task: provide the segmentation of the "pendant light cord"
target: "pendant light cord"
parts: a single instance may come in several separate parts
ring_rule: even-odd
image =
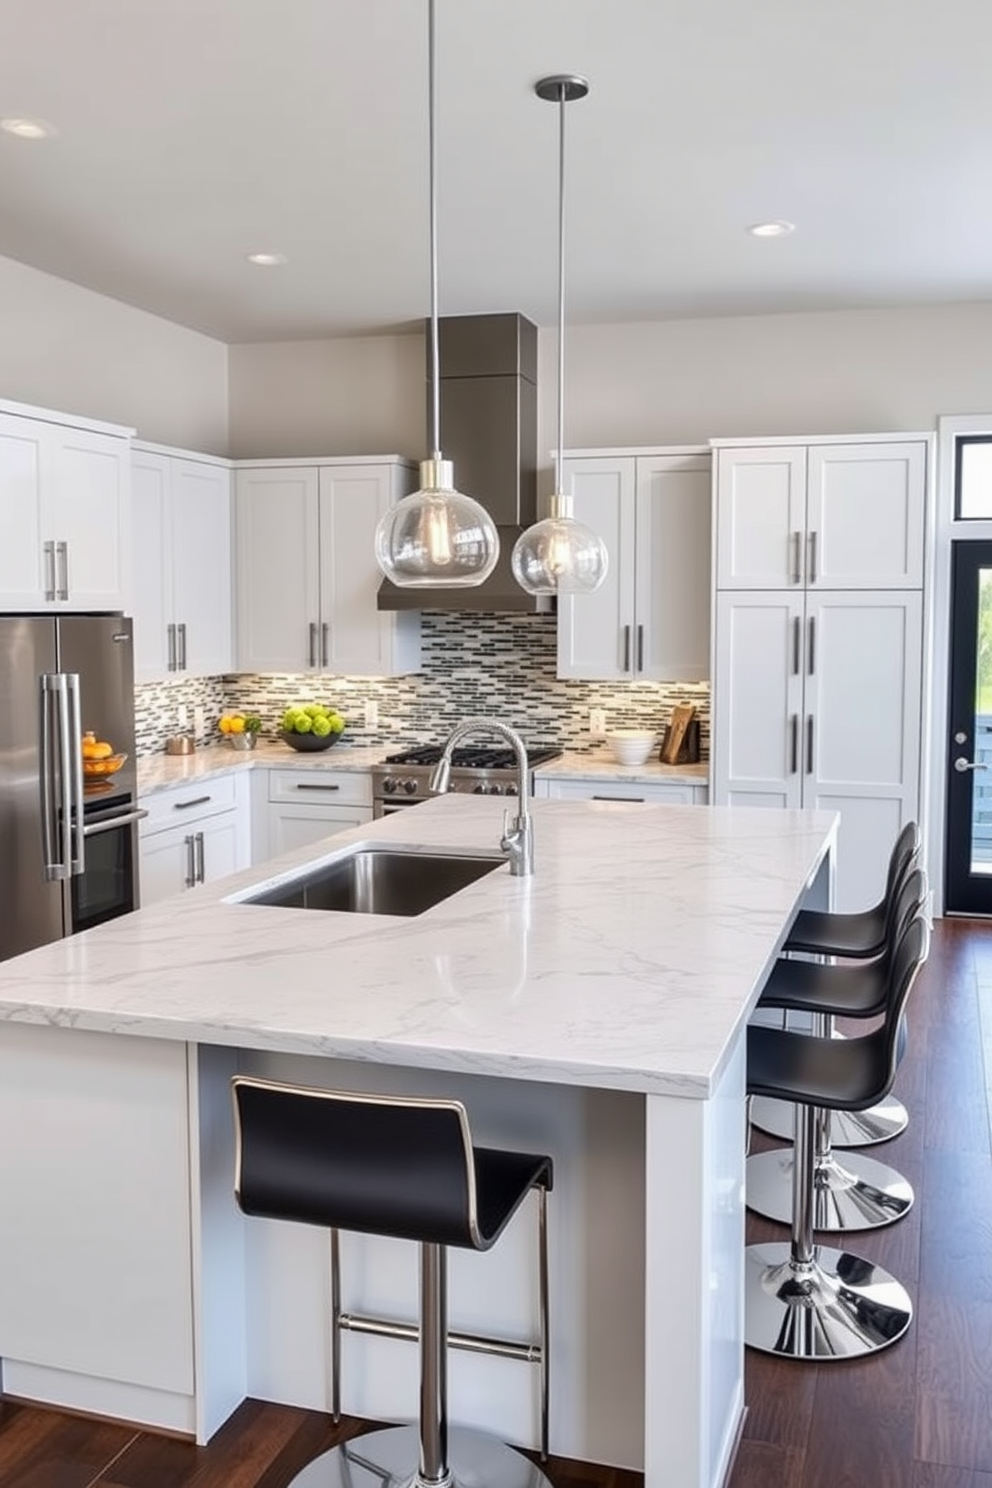
[[[564,345],[565,309],[565,112],[567,85],[561,81],[558,96],[559,128],[559,190],[558,213],[558,321],[557,356],[558,366],[557,409],[558,438],[557,443],[557,462],[555,486],[557,493],[562,494],[564,485],[563,457],[564,403],[564,384],[565,368]]]
[[[432,419],[432,454],[435,461],[441,460],[440,431],[438,284],[436,169],[435,82],[436,59],[435,26],[435,0],[428,0],[428,51],[429,176],[430,270],[430,340]]]

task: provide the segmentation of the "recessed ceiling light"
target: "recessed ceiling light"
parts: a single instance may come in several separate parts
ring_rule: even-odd
[[[747,230],[751,235],[762,238],[772,238],[786,236],[795,231],[795,224],[785,220],[771,220],[750,225]]]
[[[0,128],[18,138],[30,140],[42,140],[57,136],[58,130],[48,122],[38,118],[22,117],[5,117],[0,120]]]
[[[267,267],[284,265],[287,261],[286,255],[281,253],[263,252],[254,252],[246,255],[249,262],[257,266],[263,266]]]

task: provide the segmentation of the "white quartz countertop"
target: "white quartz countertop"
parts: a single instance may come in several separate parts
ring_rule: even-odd
[[[512,878],[506,865],[414,919],[226,903],[231,895],[369,841],[423,850],[495,851],[501,831],[504,803],[492,798],[450,795],[342,834],[321,854],[313,846],[0,964],[0,1019],[644,1092],[703,1097],[711,1093],[805,891],[833,840],[836,819],[831,813],[559,801],[535,802],[536,872],[532,878]]]
[[[535,777],[543,779],[558,779],[581,778],[606,779],[642,784],[685,784],[706,785],[709,778],[709,764],[705,761],[689,765],[667,765],[660,762],[656,748],[649,760],[639,766],[626,766],[617,762],[607,749],[587,753],[566,752],[557,759],[535,769]]]
[[[137,762],[138,795],[145,796],[173,786],[199,782],[218,775],[260,767],[287,767],[320,770],[367,770],[403,746],[397,745],[354,746],[343,743],[321,752],[299,752],[278,740],[261,740],[253,751],[241,751],[224,742],[201,747],[190,755],[172,756],[161,753],[141,757]],[[708,783],[708,763],[667,767],[655,758],[638,767],[620,766],[606,750],[592,753],[566,752],[559,758],[534,770],[537,778],[603,778],[640,783]]]
[[[328,769],[365,771],[382,760],[391,751],[381,746],[353,746],[341,743],[324,751],[299,752],[279,740],[260,740],[253,751],[241,751],[226,743],[201,746],[193,754],[172,756],[162,753],[140,757],[136,765],[139,797],[178,785],[199,782],[218,775],[260,767],[285,767],[324,770]]]

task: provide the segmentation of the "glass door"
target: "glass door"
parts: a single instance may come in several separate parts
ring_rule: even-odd
[[[992,914],[992,541],[963,541],[952,544],[950,692],[947,743],[947,828],[945,882],[945,912],[952,914]]]

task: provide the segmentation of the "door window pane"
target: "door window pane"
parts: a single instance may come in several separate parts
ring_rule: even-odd
[[[971,867],[973,873],[992,874],[992,754],[992,569],[983,567],[978,570],[978,595],[974,737],[974,762],[980,767],[974,771]]]
[[[992,435],[959,437],[956,446],[955,513],[958,520],[992,519]]]

